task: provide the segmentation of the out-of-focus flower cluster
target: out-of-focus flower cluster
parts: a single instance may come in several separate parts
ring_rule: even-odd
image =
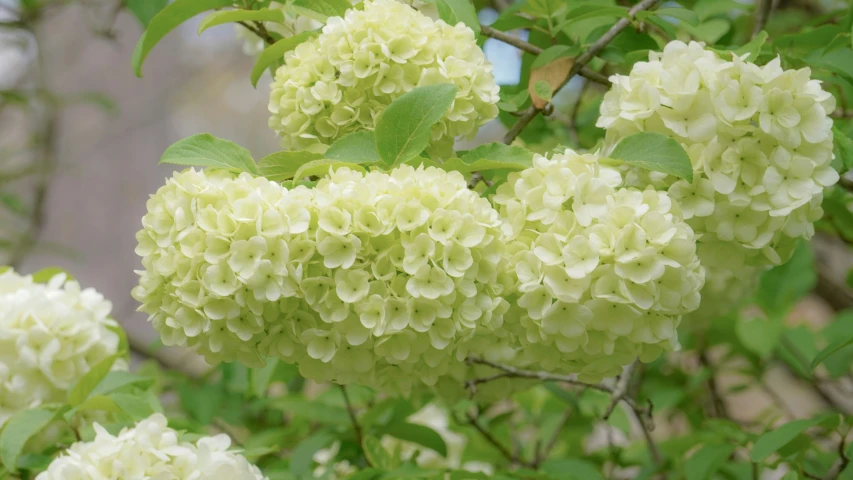
[[[536,155],[533,167],[514,174],[497,191],[493,201],[500,206],[510,263],[513,267],[519,296],[508,317],[519,320],[505,323],[518,337],[521,347],[521,362],[536,365],[547,370],[577,373],[582,381],[595,381],[617,374],[636,358],[648,361],[677,346],[676,328],[682,315],[698,308],[704,273],[696,254],[696,234],[683,220],[677,204],[665,193],[650,189],[618,188],[623,179],[617,170],[600,164],[596,155],[581,155],[568,150],[548,158]]]
[[[611,147],[624,137],[639,132],[657,132],[674,138],[685,147],[693,163],[694,179],[693,183],[639,170],[630,171],[626,178],[629,185],[669,186],[668,194],[681,205],[685,219],[702,237],[701,242],[728,242],[733,249],[742,250],[749,264],[759,266],[778,264],[790,257],[797,238],[810,238],[814,233],[813,223],[821,217],[822,189],[835,183],[839,177],[830,164],[833,154],[830,113],[835,109],[835,97],[822,89],[819,81],[810,79],[810,69],[782,70],[778,57],[761,68],[736,55],[728,62],[699,43],[672,41],[661,53],[651,52],[648,62],[636,62],[629,76],[617,75],[610,77],[614,87],[605,95],[597,125],[607,129],[606,142]]]
[[[256,466],[252,465],[240,454],[230,451],[231,439],[223,434],[211,437],[203,437],[193,443],[180,441],[178,432],[168,427],[166,418],[160,414],[155,414],[131,428],[124,429],[116,436],[112,435],[99,425],[95,424],[96,437],[93,441],[75,443],[35,478],[39,480],[94,480],[147,478],[225,480],[262,480],[267,479]]]
[[[462,375],[468,344],[476,330],[495,331],[509,305],[502,295],[506,288],[500,218],[488,201],[468,189],[463,175],[438,169],[402,166],[388,173],[374,172],[363,174],[341,167],[311,189],[300,187],[290,191],[266,179],[220,172],[187,171],[176,175],[149,200],[137,251],[143,258],[140,284],[133,292],[167,345],[194,345],[211,362],[239,360],[250,366],[261,365],[264,357],[278,357],[297,364],[306,378],[376,386],[388,391],[404,392],[421,383],[431,384],[444,374]]]
[[[76,281],[66,279],[66,274],[57,274],[46,284],[36,283],[31,276],[22,276],[10,269],[0,274],[0,427],[13,415],[19,411],[44,404],[65,401],[69,389],[98,362],[117,353],[120,343],[118,324],[109,317],[112,304],[92,288],[82,289]],[[122,359],[115,368],[126,368],[126,364]]]
[[[492,67],[477,44],[473,31],[462,23],[451,26],[440,20],[435,21],[407,5],[393,0],[368,0],[362,10],[350,9],[344,17],[330,18],[321,35],[298,46],[286,54],[285,63],[276,73],[271,89],[269,126],[279,134],[284,148],[301,149],[322,148],[342,136],[360,129],[372,129],[384,109],[395,99],[418,86],[451,83],[457,86],[456,99],[446,114],[432,129],[431,152],[444,156],[451,154],[454,137],[473,135],[480,126],[497,116],[498,89],[492,74]]]

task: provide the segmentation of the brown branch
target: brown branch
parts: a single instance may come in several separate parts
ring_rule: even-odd
[[[636,359],[634,362],[624,367],[622,374],[618,378],[615,386],[612,392],[611,400],[603,416],[606,421],[610,416],[618,403],[625,398],[629,391],[629,384],[635,368],[638,362]]]
[[[700,364],[709,370],[709,377],[707,382],[709,395],[711,399],[711,416],[719,418],[729,418],[727,407],[720,391],[719,386],[716,380],[716,373],[713,365],[708,357],[706,349],[701,348],[698,357]]]
[[[773,0],[758,0],[756,10],[755,20],[752,32],[751,38],[756,37],[764,28],[770,16],[773,6]]]
[[[243,21],[239,21],[235,22],[247,29],[254,34],[263,40],[267,45],[271,45],[275,43],[275,39],[271,36],[264,25],[260,22],[254,22],[250,23]]]
[[[541,48],[523,40],[515,36],[501,31],[485,25],[481,25],[481,33],[486,36],[510,45],[526,53],[539,56],[543,51]],[[592,81],[609,87],[611,84],[606,76],[598,72],[587,67],[583,67],[580,71],[580,75]]]
[[[622,31],[629,26],[631,22],[638,12],[649,9],[655,6],[661,0],[643,0],[629,10],[628,14],[628,18],[623,18],[618,21],[584,53],[574,59],[574,63],[565,81],[554,90],[554,94],[558,93],[572,78],[576,75]],[[518,120],[504,137],[504,144],[511,144],[526,126],[538,115],[544,110],[531,106],[520,116]]]
[[[466,382],[468,386],[484,383],[501,378],[524,378],[565,383],[586,388],[590,388],[609,393],[613,393],[613,388],[602,383],[592,384],[579,381],[574,376],[566,375],[553,374],[541,371],[534,371],[521,369],[506,365],[500,364],[476,357],[469,357],[466,361],[470,364],[478,364],[488,366],[503,372],[489,377],[479,378]]]

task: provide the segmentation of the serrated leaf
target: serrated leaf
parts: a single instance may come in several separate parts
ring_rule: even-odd
[[[116,360],[124,355],[121,352],[103,359],[91,367],[89,371],[84,375],[73,385],[68,394],[68,403],[75,407],[82,404],[88,398],[92,392],[111,370]]]
[[[344,136],[335,141],[326,151],[323,156],[328,159],[351,163],[372,163],[381,161],[376,145],[375,137],[373,131],[357,131]]]
[[[272,181],[281,182],[292,179],[295,173],[304,165],[310,162],[323,158],[322,154],[304,151],[281,151],[266,156],[258,162],[258,169],[260,174]]]
[[[6,421],[3,429],[0,433],[0,460],[10,471],[15,471],[18,459],[27,441],[46,427],[55,417],[57,411],[42,407],[18,412]]]
[[[233,0],[175,0],[170,4],[164,7],[152,18],[139,40],[133,53],[132,64],[135,74],[140,77],[142,76],[142,65],[150,52],[167,34],[189,19],[208,10],[224,7],[231,6]]]
[[[290,472],[299,479],[311,472],[313,463],[313,455],[319,450],[326,447],[334,441],[336,436],[329,432],[322,431],[305,439],[296,446],[291,453]]]
[[[424,426],[403,421],[393,423],[384,428],[384,433],[390,435],[399,439],[419,444],[436,452],[445,458],[447,455],[447,445],[441,436],[433,430]]]
[[[307,163],[301,166],[294,175],[294,182],[298,181],[310,176],[325,176],[332,170],[343,167],[344,167],[363,172],[367,171],[364,168],[357,164],[343,162],[335,160],[319,159]]]
[[[681,145],[672,138],[658,133],[644,132],[623,138],[617,145],[610,156],[614,158],[635,166],[676,176],[685,179],[689,182],[693,182],[693,168],[689,157]]]
[[[294,0],[291,4],[292,8],[298,13],[321,22],[326,22],[329,17],[342,17],[348,9],[352,8],[352,4],[346,0]]]
[[[228,23],[244,21],[265,21],[279,23],[283,23],[285,20],[284,11],[280,9],[273,9],[263,8],[258,10],[230,10],[214,12],[205,17],[200,23],[198,29],[198,33],[201,34],[206,30],[212,27]]]
[[[278,41],[272,45],[265,48],[258,58],[252,70],[250,77],[252,85],[256,87],[259,80],[268,67],[283,60],[285,53],[296,48],[296,46],[313,37],[319,35],[319,30],[304,32]]]
[[[397,165],[419,155],[427,146],[430,140],[432,126],[440,120],[451,106],[456,96],[457,87],[452,84],[437,84],[416,88],[394,100],[381,115],[377,123],[375,131],[377,150],[384,163],[389,166]]]
[[[475,7],[470,0],[425,0],[436,5],[440,19],[453,26],[461,22],[473,30],[478,35],[480,31],[480,25]]]
[[[750,453],[750,459],[754,462],[760,462],[779,450],[784,447],[807,429],[820,423],[824,419],[821,417],[818,418],[797,420],[787,423],[775,429],[760,436],[756,441]]]
[[[143,27],[147,27],[153,17],[169,3],[169,0],[125,0],[126,7],[139,21]]]
[[[734,444],[707,444],[697,451],[686,460],[684,468],[686,480],[707,480],[712,477],[726,461],[736,448]]]
[[[178,141],[166,149],[161,158],[159,163],[167,163],[181,165],[219,168],[255,174],[260,173],[249,151],[233,142],[215,137],[205,133],[191,136]]]

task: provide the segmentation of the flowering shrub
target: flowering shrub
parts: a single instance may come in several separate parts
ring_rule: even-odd
[[[676,328],[682,315],[698,308],[704,273],[696,254],[696,234],[683,220],[678,205],[665,193],[649,189],[617,188],[623,181],[617,170],[600,164],[598,157],[568,151],[550,157],[535,156],[533,167],[511,175],[498,189],[494,201],[499,205],[519,293],[521,340],[525,359],[553,371],[577,372],[583,381],[594,382],[619,373],[623,367],[638,357],[647,363],[677,346]]]
[[[780,264],[789,258],[797,238],[810,238],[814,233],[813,223],[822,216],[821,202],[823,189],[836,183],[839,174],[830,165],[833,155],[830,113],[835,109],[835,98],[812,79],[810,68],[783,70],[778,57],[761,67],[735,55],[728,61],[696,42],[673,41],[666,45],[662,53],[650,52],[649,61],[636,63],[628,76],[612,76],[613,87],[604,97],[597,125],[607,129],[607,143],[614,146],[621,138],[639,132],[656,132],[672,137],[681,143],[690,156],[695,176],[693,182],[637,170],[628,175],[628,183],[636,185],[667,185],[670,196],[681,204],[685,219],[702,237],[702,242],[730,242],[729,254],[743,248],[747,262],[756,266]]]
[[[112,435],[100,425],[95,425],[96,436],[92,442],[77,442],[53,461],[45,471],[37,476],[35,480],[64,480],[162,478],[228,480],[268,480],[256,466],[249,464],[243,456],[229,450],[231,439],[223,434],[211,437],[203,437],[192,443],[180,440],[180,433],[168,427],[166,418],[159,413],[139,422],[134,428],[125,428],[117,435]]]
[[[310,189],[302,187],[289,191],[272,182],[243,173],[236,177],[223,171],[199,172],[191,169],[175,176],[151,198],[137,239],[145,268],[134,294],[167,344],[195,346],[211,362],[239,360],[250,366],[262,365],[265,357],[277,357],[296,364],[307,378],[380,386],[391,391],[407,391],[420,382],[431,384],[455,366],[463,368],[456,347],[470,338],[478,327],[498,328],[508,304],[502,297],[503,246],[498,216],[487,200],[470,191],[462,175],[437,169],[402,166],[388,173],[372,172],[366,175],[342,167]]]
[[[449,83],[457,86],[456,98],[444,117],[431,128],[432,150],[445,156],[452,152],[453,139],[459,136],[473,136],[478,127],[497,116],[498,88],[491,74],[492,67],[476,43],[473,31],[462,23],[452,26],[441,20],[435,21],[404,4],[391,0],[368,0],[362,10],[350,9],[343,18],[331,18],[319,36],[300,44],[285,56],[285,64],[277,70],[271,93],[269,126],[281,136],[283,148],[305,149],[330,144],[338,138],[361,129],[372,129],[381,113],[395,99],[418,86]]]
[[[45,284],[35,282],[32,276],[23,276],[10,269],[0,273],[0,368],[0,429],[11,416],[20,411],[46,404],[65,401],[68,390],[99,362],[118,353],[120,342],[117,323],[108,316],[113,305],[92,288],[82,289],[76,281],[67,279],[65,274],[56,274]],[[124,361],[120,361],[117,368],[126,368]]]

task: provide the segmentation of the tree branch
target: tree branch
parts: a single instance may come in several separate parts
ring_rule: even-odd
[[[707,352],[704,347],[699,350],[698,358],[701,365],[709,370],[709,377],[707,382],[708,386],[708,392],[711,399],[711,416],[719,418],[729,418],[727,408],[720,392],[719,386],[716,380],[716,373],[713,365],[708,357]]]
[[[254,22],[251,24],[247,22],[243,21],[239,21],[235,22],[247,29],[254,34],[263,40],[267,45],[271,45],[275,43],[275,40],[269,33],[261,22]]]
[[[481,33],[486,36],[510,45],[524,52],[539,56],[544,50],[539,47],[527,42],[513,35],[501,31],[485,25],[481,25]],[[592,81],[609,87],[611,83],[606,76],[587,67],[583,67],[580,71],[580,75]]]
[[[638,12],[649,9],[655,6],[661,0],[643,0],[630,9],[628,13],[629,17],[620,19],[585,52],[579,56],[575,58],[574,63],[565,81],[554,90],[555,95],[576,75],[622,31],[629,26],[631,22]],[[531,106],[520,116],[518,120],[504,137],[504,144],[511,144],[526,126],[538,115],[544,110]]]
[[[757,5],[754,25],[753,28],[751,38],[755,37],[764,29],[773,8],[773,0],[758,0]]]

